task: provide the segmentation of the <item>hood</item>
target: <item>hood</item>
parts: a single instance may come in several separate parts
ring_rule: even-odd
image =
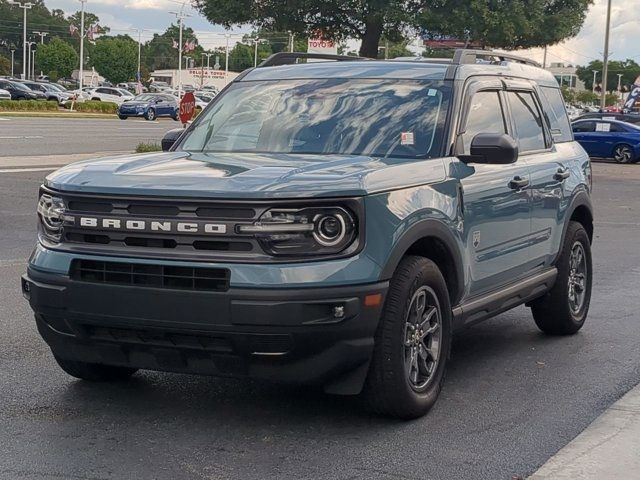
[[[83,161],[66,166],[48,176],[44,182],[50,188],[66,191],[109,194],[244,199],[361,196],[376,192],[440,181],[445,178],[444,162],[440,159],[411,161],[394,159],[383,160],[365,156],[335,155],[299,155],[283,154],[168,152],[114,157],[91,161]]]
[[[136,107],[140,106],[141,107],[146,107],[150,106],[150,102],[139,101],[129,100],[125,100],[122,106],[131,107],[135,108]]]

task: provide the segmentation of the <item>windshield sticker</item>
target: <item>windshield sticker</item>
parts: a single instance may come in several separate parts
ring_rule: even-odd
[[[401,135],[401,145],[411,145],[411,146],[415,144],[414,133],[412,132],[402,132]]]
[[[596,132],[609,132],[610,130],[611,124],[607,123],[597,123],[596,126]]]
[[[436,89],[429,89],[427,95],[431,97],[436,96],[438,92]]]

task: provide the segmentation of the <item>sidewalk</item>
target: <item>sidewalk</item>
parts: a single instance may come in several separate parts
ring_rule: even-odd
[[[529,480],[569,480],[636,479],[640,478],[640,384],[629,392],[599,417],[585,430],[541,467]]]

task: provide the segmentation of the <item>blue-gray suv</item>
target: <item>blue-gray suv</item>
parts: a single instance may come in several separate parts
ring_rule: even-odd
[[[522,304],[529,306],[540,330],[553,335],[575,334],[585,323],[591,296],[593,220],[590,159],[574,139],[557,82],[552,75],[524,58],[487,51],[459,50],[452,61],[379,61],[316,54],[315,62],[297,62],[315,55],[279,53],[235,79],[176,140],[170,151],[74,163],[49,175],[40,191],[38,240],[21,287],[35,314],[37,326],[61,368],[74,377],[92,381],[125,379],[139,369],[250,377],[317,386],[332,394],[359,394],[372,411],[404,418],[420,417],[430,409],[441,390],[454,332]]]

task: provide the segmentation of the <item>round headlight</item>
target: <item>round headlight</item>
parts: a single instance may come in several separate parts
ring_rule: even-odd
[[[59,240],[61,234],[64,221],[66,208],[63,200],[46,194],[42,194],[38,203],[37,212],[39,215],[44,235],[51,240]]]
[[[315,240],[321,245],[327,247],[334,246],[340,243],[344,238],[346,234],[346,225],[344,217],[338,213],[319,216],[315,222],[316,226],[314,233]]]

